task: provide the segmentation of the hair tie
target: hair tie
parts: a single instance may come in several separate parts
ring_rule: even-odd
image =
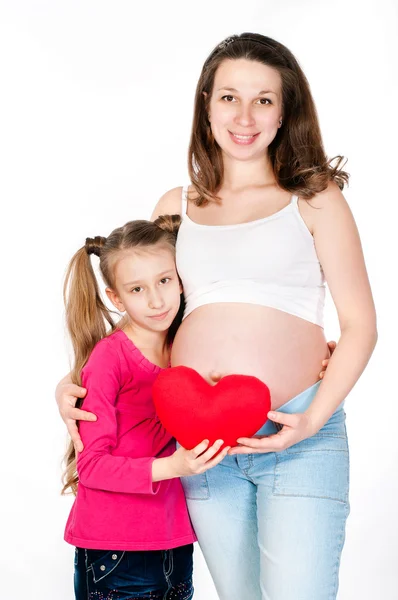
[[[86,238],[85,247],[85,249],[88,255],[94,254],[99,257],[100,257],[101,251],[106,242],[106,238],[101,236],[97,236],[93,238]]]

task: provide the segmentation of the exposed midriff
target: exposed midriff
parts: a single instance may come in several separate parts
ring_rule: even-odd
[[[329,353],[323,329],[319,326],[303,319],[279,310],[253,304],[227,303],[216,303],[197,307],[183,322],[179,329],[173,344],[171,360],[171,366],[184,365],[193,368],[211,383],[211,373],[253,375],[267,384],[271,392],[272,409],[276,409],[289,400],[319,380],[322,359],[329,357]]]

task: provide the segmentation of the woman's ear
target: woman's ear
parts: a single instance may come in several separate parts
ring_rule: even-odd
[[[106,288],[106,292],[107,296],[111,302],[117,309],[120,312],[125,312],[126,309],[125,309],[124,305],[115,291],[110,288]]]

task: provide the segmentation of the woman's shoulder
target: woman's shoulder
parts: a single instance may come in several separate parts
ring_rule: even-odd
[[[302,217],[312,235],[317,238],[318,243],[320,238],[326,239],[329,235],[337,239],[337,233],[340,228],[353,223],[353,216],[347,201],[338,185],[334,182],[330,182],[325,190],[316,194],[309,200],[299,199],[299,209]]]
[[[331,215],[341,215],[349,212],[349,208],[346,200],[342,192],[337,184],[330,181],[326,189],[316,194],[309,200],[303,199],[298,195],[300,212],[312,235],[318,223],[325,221],[330,220]]]
[[[182,198],[183,188],[181,185],[180,187],[176,187],[166,192],[159,200],[156,205],[152,215],[151,220],[155,219],[161,215],[168,214],[181,214]]]
[[[306,202],[311,206],[315,208],[328,208],[329,205],[335,203],[342,203],[346,202],[346,201],[342,192],[338,185],[334,182],[330,181],[327,186],[324,190],[315,194],[310,200],[304,201],[302,203]],[[299,198],[300,200],[300,194],[298,194]]]

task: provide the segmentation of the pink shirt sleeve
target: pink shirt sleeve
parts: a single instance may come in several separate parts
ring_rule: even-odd
[[[158,491],[159,483],[152,483],[152,464],[156,457],[135,458],[119,456],[112,456],[111,451],[117,446],[117,420],[115,407],[118,394],[122,386],[122,377],[119,354],[113,344],[105,339],[95,347],[82,373],[82,385],[87,388],[87,394],[83,406],[84,410],[92,412],[98,417],[96,422],[79,421],[79,430],[84,446],[83,451],[78,454],[77,467],[79,479],[85,487],[95,489],[114,492],[144,494],[154,494]]]

